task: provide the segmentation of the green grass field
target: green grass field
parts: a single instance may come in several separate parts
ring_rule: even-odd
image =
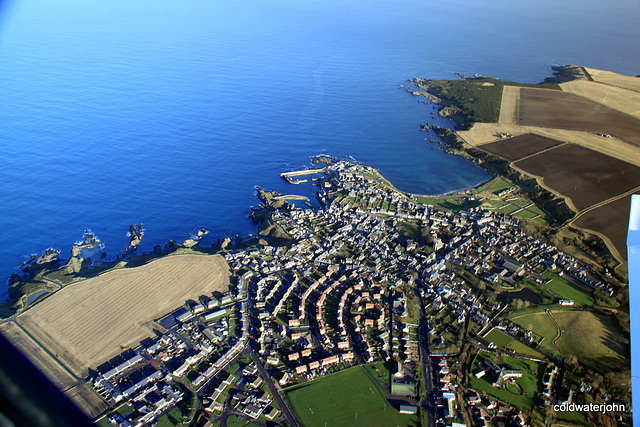
[[[379,382],[385,384],[390,382],[391,378],[391,370],[393,369],[392,362],[380,362],[366,365],[366,369],[367,369],[376,377]]]
[[[111,423],[106,416],[105,416],[94,422],[94,424],[99,427],[112,427],[112,425]]]
[[[408,415],[400,414],[397,408],[389,405],[381,391],[362,366],[357,366],[301,385],[292,387],[285,390],[286,395],[303,425],[310,427],[338,426],[400,426],[417,425],[419,421],[418,415]]]
[[[593,313],[588,311],[572,310],[568,307],[564,310],[559,307],[551,312],[563,331],[561,338],[557,342],[558,348],[563,355],[572,355],[588,366],[598,370],[605,371],[628,368],[629,360],[627,356],[629,342],[629,338],[619,331],[615,324],[609,317]],[[541,346],[553,353],[558,353],[552,343],[557,334],[557,328],[549,316],[543,312],[537,312],[519,316],[515,315],[509,319],[545,338]]]
[[[532,212],[527,209],[525,209],[513,214],[517,217],[526,219],[530,219],[535,217],[539,215],[539,214]]]
[[[543,225],[547,225],[550,220],[547,214],[534,204],[532,204],[525,209],[515,214],[516,217],[529,220],[537,224]]]
[[[557,328],[549,316],[544,312],[540,312],[519,316],[513,317],[509,319],[540,336],[545,337],[541,345],[541,346],[545,347],[551,351],[555,351],[552,342],[558,333]]]
[[[477,195],[482,196],[491,196],[491,198],[482,198],[482,204],[488,208],[500,213],[505,214],[513,215],[519,218],[525,219],[541,225],[547,225],[550,219],[545,212],[529,200],[523,198],[511,196],[507,196],[508,200],[498,199],[492,198],[505,189],[516,186],[501,178],[497,178],[489,184],[478,188]]]
[[[485,199],[484,202],[488,204],[491,208],[496,209],[500,209],[509,205],[509,203],[505,201],[501,200],[499,200]]]
[[[499,213],[511,215],[514,212],[521,208],[520,206],[516,205],[511,202],[506,202],[506,204],[499,208],[498,211]]]
[[[132,406],[128,404],[123,404],[118,408],[116,412],[121,415],[124,415],[128,413],[132,408]]]
[[[589,293],[585,291],[556,274],[546,272],[542,275],[552,280],[546,287],[553,292],[563,298],[571,300],[576,304],[580,306],[589,306],[593,305],[594,301],[593,297]]]
[[[521,370],[524,375],[516,380],[523,394],[511,392],[505,385],[505,389],[492,386],[493,380],[491,373],[480,378],[476,378],[475,375],[471,376],[471,385],[480,392],[494,397],[506,403],[525,410],[531,410],[534,406],[537,400],[539,379],[544,373],[544,365],[535,362],[507,357],[502,357],[502,363],[511,369]],[[493,356],[491,353],[483,352],[479,352],[474,359],[471,371],[473,375],[481,370],[477,365],[482,361]]]
[[[529,355],[533,357],[544,358],[544,355],[533,349],[529,347],[521,342],[514,339],[508,344],[506,348],[517,352],[523,354]]]
[[[397,229],[401,234],[407,238],[417,240],[421,239],[422,237],[421,231],[419,226],[415,224],[405,222]]]
[[[438,209],[457,212],[457,211],[466,210],[470,208],[478,206],[477,200],[470,200],[468,196],[460,195],[446,195],[444,196],[435,197],[421,196],[416,196],[414,200],[418,203],[430,205]]]
[[[590,425],[589,420],[586,413],[580,412],[557,412],[558,421],[563,421],[572,424],[583,425],[587,426]]]
[[[238,427],[245,426],[249,424],[235,415],[231,415],[227,418],[226,423],[227,427]]]
[[[515,186],[502,178],[496,178],[491,184],[490,186],[485,189],[487,191],[496,194],[508,188],[514,187]]]
[[[573,355],[579,360],[592,368],[606,372],[619,369],[629,369],[629,360],[627,356],[629,341],[629,337],[622,334],[609,317],[586,311],[559,311],[552,314],[564,332],[557,344],[561,352]]]
[[[512,341],[513,338],[499,330],[494,328],[483,338],[486,340],[492,342],[498,347],[503,348]]]
[[[532,208],[536,206],[531,204],[531,202],[525,199],[519,198],[511,198],[508,200],[504,200],[484,199],[485,202],[490,204],[497,212],[505,214],[511,214],[525,207],[529,208],[530,207]],[[537,215],[537,213],[529,212],[533,216]]]
[[[527,211],[532,212],[538,215],[540,215],[546,217],[546,216],[545,212],[536,205],[532,205],[526,208]]]
[[[549,225],[550,218],[549,218],[546,216],[542,217],[541,215],[541,217],[537,217],[530,220],[532,222],[538,225],[544,226]]]
[[[186,408],[180,405],[173,409],[158,419],[156,426],[161,427],[172,427],[177,425],[181,425],[183,422],[188,421],[189,417],[190,408]]]

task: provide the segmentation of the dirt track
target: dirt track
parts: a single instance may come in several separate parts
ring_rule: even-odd
[[[217,291],[224,292],[228,290],[229,270],[225,260],[221,256],[193,255],[175,255],[158,259],[140,267],[110,271],[100,276],[67,286],[19,316],[17,320],[33,336],[78,377],[86,377],[88,368],[94,368],[121,352],[121,347],[135,348],[140,340],[153,335],[154,320],[185,303],[185,299],[192,299]]]

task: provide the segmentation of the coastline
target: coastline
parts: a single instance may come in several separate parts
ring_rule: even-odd
[[[164,249],[159,245],[154,248],[154,252],[139,254],[134,251],[143,237],[142,224],[130,226],[131,243],[129,248],[114,260],[102,260],[92,263],[83,274],[79,274],[84,265],[80,254],[83,246],[92,247],[102,243],[92,235],[86,235],[84,243],[74,245],[71,258],[65,261],[56,257],[61,251],[56,251],[52,266],[45,266],[25,276],[9,278],[10,296],[0,306],[5,315],[9,308],[22,301],[22,305],[18,305],[18,312],[41,298],[30,301],[31,296],[39,292],[52,292],[51,286],[62,286],[117,268],[123,261],[128,265],[142,265],[154,259],[172,254],[180,246],[190,247],[194,250],[212,254],[220,252],[230,243],[230,239],[209,248],[199,247],[198,241],[201,235],[195,240],[191,238],[178,245],[172,240],[166,242]],[[411,193],[400,190],[376,168],[371,168],[387,186],[410,200],[431,199],[444,199],[448,202],[457,199],[477,198],[480,189],[498,178],[505,178],[518,185],[513,179],[513,173],[506,168],[496,168],[491,159],[478,156],[477,147],[467,145],[457,132],[461,129],[452,130],[438,126],[422,125],[427,129],[433,129],[448,153],[464,157],[480,167],[489,174],[488,178],[471,186],[439,194],[427,194]],[[466,100],[446,91],[450,84],[477,85],[481,90],[494,89],[499,85],[506,86],[547,87],[579,78],[585,68],[577,66],[553,67],[554,75],[539,84],[522,84],[514,82],[505,82],[483,76],[473,77],[462,76],[462,80],[435,80],[412,79],[423,91],[406,90],[416,96],[425,96],[432,102],[440,104],[443,108],[454,107],[464,112]],[[260,239],[274,239],[284,244],[291,237],[281,230],[277,230],[268,217],[269,210],[278,208],[286,202],[278,199],[282,195],[265,197],[267,193],[258,187],[258,197],[263,203],[260,209],[255,209],[251,216],[258,225],[258,237],[249,236],[245,242],[238,235],[235,242],[244,246],[260,243]],[[320,154],[310,157],[312,167],[328,164],[339,159],[326,154]],[[479,118],[467,115],[465,121],[459,122],[462,129],[472,126]],[[559,198],[548,189],[544,188],[548,193],[545,197],[553,201]],[[65,275],[59,272],[65,268],[70,269],[74,275]],[[350,162],[361,164],[350,156],[346,156]],[[466,203],[452,209],[469,208]],[[553,219],[558,217],[551,212],[546,211]],[[456,116],[448,113],[443,116]],[[545,205],[539,205],[544,211]],[[48,296],[40,294],[44,299]],[[522,170],[516,173],[523,174]],[[531,200],[537,204],[536,199]]]
[[[58,263],[63,265],[50,267],[44,267],[36,272],[34,276],[24,277],[9,285],[10,292],[14,292],[14,297],[9,296],[4,302],[0,303],[0,323],[9,320],[33,307],[43,300],[53,295],[58,291],[67,287],[102,275],[116,270],[139,267],[150,263],[155,260],[165,257],[187,255],[216,255],[225,248],[214,248],[199,247],[196,243],[189,246],[171,244],[172,240],[167,243],[167,249],[146,253],[129,252],[110,261],[101,263],[98,267],[89,267],[78,273],[64,274],[69,260],[60,259]],[[246,242],[253,242],[248,238]],[[232,248],[238,248],[234,244]]]
[[[158,244],[152,253],[140,253],[133,250],[142,240],[142,224],[137,225],[136,233],[131,234],[132,245],[114,259],[96,261],[87,266],[80,254],[83,247],[103,246],[102,242],[87,229],[85,239],[75,243],[71,252],[72,256],[68,259],[59,258],[60,250],[56,251],[56,256],[49,264],[32,268],[23,268],[24,275],[14,275],[6,281],[10,293],[6,300],[0,304],[0,317],[5,321],[23,313],[41,301],[51,296],[68,285],[75,284],[123,268],[130,268],[145,265],[159,258],[187,253],[214,255],[230,249],[244,248],[268,244],[285,245],[294,240],[283,231],[271,232],[277,228],[269,218],[269,212],[286,205],[277,198],[282,197],[273,191],[266,191],[256,185],[256,197],[262,202],[258,208],[254,208],[250,217],[256,225],[256,235],[243,238],[237,235],[235,243],[229,238],[221,239],[209,248],[198,245],[192,236],[179,245],[173,239],[165,243],[164,249]],[[376,168],[366,166],[373,172],[378,175],[385,185],[408,200],[421,197],[433,198],[468,197],[466,192],[477,189],[494,180],[494,176],[473,186],[437,195],[424,195],[405,192],[400,190]],[[313,166],[317,166],[316,159],[322,164],[326,165],[344,160],[324,154],[311,157]],[[351,156],[346,156],[347,161],[355,164],[364,165]],[[323,193],[320,189],[314,194],[318,198]],[[209,234],[205,232],[199,238]]]
[[[574,153],[573,157],[591,153],[591,158],[598,158],[599,165],[611,165],[608,173],[614,174],[620,170],[636,173],[640,155],[637,145],[629,141],[630,133],[620,126],[616,127],[614,116],[631,127],[638,127],[637,118],[628,115],[629,105],[624,95],[637,96],[637,78],[575,65],[552,67],[554,75],[537,84],[525,84],[482,77],[465,77],[461,80],[436,80],[414,79],[410,80],[421,90],[406,89],[415,96],[424,96],[431,102],[440,105],[440,115],[444,117],[454,114],[464,118],[453,131],[428,124],[422,126],[426,129],[434,129],[446,147],[447,152],[465,157],[493,176],[505,179],[515,185],[520,193],[549,215],[552,220],[542,232],[569,251],[574,246],[588,255],[583,258],[606,269],[613,269],[626,281],[626,255],[620,233],[603,224],[596,224],[598,228],[582,228],[577,220],[591,210],[614,202],[626,194],[638,192],[637,181],[627,183],[618,175],[619,186],[601,189],[577,179],[577,173],[594,174],[587,161],[584,167],[566,164],[569,158],[562,154],[546,159],[535,166],[507,152],[508,142],[533,138],[556,141],[556,145],[546,149]],[[554,182],[542,165],[550,162],[558,164],[556,170],[581,170],[581,172],[566,172],[564,180],[576,183],[567,189],[558,179]],[[599,120],[596,125],[579,113],[590,108],[597,108]],[[560,232],[569,234],[570,244],[564,245],[556,237]],[[525,153],[525,158],[541,158],[544,150]],[[605,192],[601,198],[588,202],[590,194],[597,194],[600,190]],[[605,176],[605,172],[593,179],[596,185]],[[505,91],[490,92],[500,84]],[[527,108],[528,115],[522,116],[522,108]],[[602,215],[613,215],[602,208]],[[609,97],[603,98],[602,92],[610,93]],[[467,88],[473,94],[470,98],[466,92]],[[601,144],[606,136],[608,144]],[[576,97],[576,86],[581,90]],[[476,112],[477,105],[484,108]]]
[[[464,349],[456,334],[437,340],[451,324],[439,321],[442,306],[427,308],[443,295],[442,286],[457,286],[481,297],[481,309],[486,302],[487,316],[468,322],[456,322],[481,341],[490,315],[497,317],[504,311],[522,313],[523,300],[505,300],[531,292],[539,296],[539,310],[555,306],[557,294],[580,298],[581,309],[566,312],[600,322],[596,301],[608,286],[590,268],[526,232],[515,219],[479,207],[457,213],[416,203],[418,196],[398,191],[375,167],[340,161],[328,167],[324,177],[319,180],[319,199],[326,204],[322,209],[299,209],[286,204],[270,205],[278,193],[258,189],[263,211],[273,215],[271,221],[297,237],[294,243],[283,248],[257,243],[257,247],[236,247],[203,248],[173,245],[170,250],[134,257],[98,274],[71,282],[2,324],[4,331],[19,325],[48,351],[47,363],[61,363],[72,375],[68,380],[87,377],[88,385],[95,370],[106,378],[117,363],[111,359],[124,351],[150,349],[150,356],[157,351],[152,320],[167,319],[177,323],[157,323],[167,330],[192,321],[206,323],[215,317],[229,315],[228,331],[234,331],[236,340],[228,341],[229,351],[213,354],[209,364],[192,368],[188,361],[173,364],[170,371],[194,394],[202,383],[233,362],[232,357],[243,351],[255,351],[263,364],[281,364],[290,372],[309,372],[312,360],[298,361],[286,344],[277,348],[287,358],[276,361],[263,347],[263,336],[251,341],[249,317],[268,325],[279,320],[296,332],[318,321],[321,347],[333,355],[322,358],[322,363],[354,362],[356,354],[343,352],[350,344],[337,334],[334,339],[348,343],[334,346],[324,327],[332,327],[322,314],[333,310],[319,299],[320,311],[313,318],[317,301],[298,305],[315,290],[343,301],[364,289],[363,275],[375,289],[365,288],[362,295],[379,299],[388,292],[389,318],[412,326],[416,334],[426,318],[435,327],[433,356],[450,355]],[[550,293],[546,287],[554,277],[588,272],[590,289],[566,284]],[[375,341],[376,349],[421,360],[418,344],[390,349]],[[66,354],[66,332],[73,336],[84,324],[89,325],[91,339],[79,339]],[[516,352],[533,355],[538,363],[553,361],[553,353],[540,352],[523,344]],[[438,272],[446,264],[463,280],[453,285],[446,284]],[[594,367],[594,359],[556,347],[558,353],[573,355],[586,366]],[[612,366],[624,366],[627,362],[622,343]],[[211,275],[194,264],[210,272],[214,267],[220,277],[217,289],[212,288]],[[304,279],[305,287],[295,287],[306,267],[317,271]],[[282,304],[291,297],[300,314],[291,314]],[[266,294],[257,288],[271,279],[279,282]],[[227,286],[226,302],[235,308],[216,311]],[[369,364],[386,354],[375,352],[358,362]],[[503,282],[495,282],[480,268],[504,275]],[[608,331],[624,339],[622,327],[607,324]],[[111,313],[118,312],[114,327],[105,333]],[[515,244],[525,255],[517,260],[511,251]],[[394,312],[393,300],[404,301],[401,312]],[[96,412],[96,416],[118,408],[111,401],[109,407]],[[360,318],[358,331],[366,331],[367,319]],[[423,290],[430,303],[423,305],[419,291]],[[172,301],[166,301],[167,287],[171,287]],[[593,347],[600,352],[612,351],[601,345]],[[198,286],[191,288],[186,277],[190,276]],[[239,340],[237,319],[241,317],[242,327]],[[516,270],[522,269],[526,278],[519,279]],[[175,277],[185,278],[176,289]],[[342,308],[337,308],[336,317],[342,319]],[[150,289],[153,299],[139,289]],[[469,310],[476,299],[466,300]],[[443,310],[459,308],[459,302]],[[313,242],[323,249],[317,254]],[[97,305],[79,303],[93,300]],[[293,377],[293,381],[302,381],[304,377]]]

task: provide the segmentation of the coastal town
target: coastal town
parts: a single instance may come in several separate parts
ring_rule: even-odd
[[[312,402],[329,388],[340,394],[341,381],[361,384],[366,393],[362,405],[381,405],[372,414],[383,422],[433,426],[486,425],[540,425],[565,417],[578,422],[595,422],[582,414],[554,412],[555,405],[577,403],[622,404],[623,393],[610,387],[613,378],[601,379],[579,352],[557,343],[565,331],[558,325],[566,314],[591,315],[596,297],[600,306],[615,296],[616,288],[582,261],[522,231],[518,219],[479,207],[457,212],[437,209],[395,189],[377,170],[359,163],[338,161],[313,171],[322,208],[297,207],[286,202],[275,209],[264,196],[262,208],[269,211],[269,228],[278,228],[280,238],[249,246],[228,246],[220,250],[231,272],[228,292],[203,294],[157,320],[157,335],[122,353],[85,380],[109,407],[97,419],[97,425],[135,426],[156,425],[323,425],[342,425],[358,413],[331,400],[324,408]],[[628,412],[616,411],[594,415],[600,420],[629,421]],[[544,328],[546,321],[556,325],[551,335]],[[359,420],[367,425],[363,408]]]

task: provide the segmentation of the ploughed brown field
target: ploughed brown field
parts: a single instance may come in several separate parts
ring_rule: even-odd
[[[480,148],[488,152],[502,157],[508,160],[513,161],[520,159],[555,146],[562,144],[564,142],[529,133],[487,144],[482,145]]]
[[[542,177],[545,186],[560,194],[570,198],[575,208],[579,211],[640,186],[640,167],[625,162],[575,144],[565,144],[531,157],[514,163],[515,166],[529,174]]]
[[[626,243],[631,196],[630,195],[611,202],[585,213],[572,223],[578,227],[595,231],[607,237],[611,242],[622,258],[627,259],[627,252]]]
[[[631,116],[604,106],[584,98],[568,93],[559,91],[529,88],[520,88],[520,112],[517,124],[604,133],[613,135],[635,145],[640,146],[640,120]],[[603,145],[607,140],[603,138]]]
[[[219,255],[212,256],[190,254],[168,256],[160,258],[140,267],[111,270],[99,276],[69,285],[44,300],[17,317],[17,321],[42,345],[76,375],[81,378],[87,376],[89,368],[93,369],[120,353],[123,347],[132,348],[137,347],[140,341],[153,335],[154,320],[183,305],[186,299],[196,299],[201,295],[209,295],[213,292],[227,292],[229,283],[229,270],[225,260]]]

